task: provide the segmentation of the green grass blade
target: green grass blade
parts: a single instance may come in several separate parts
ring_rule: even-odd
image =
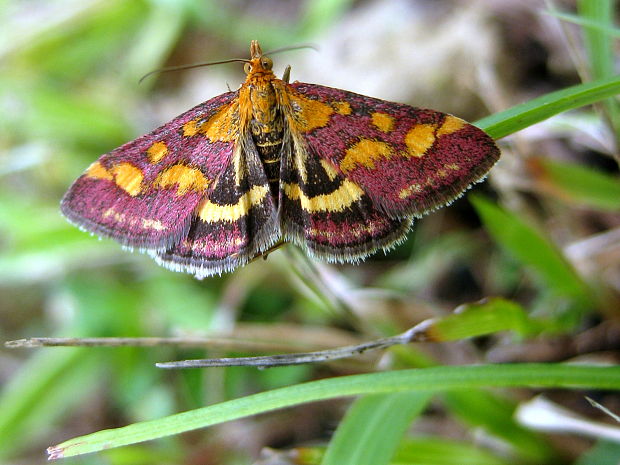
[[[484,130],[495,139],[502,138],[560,113],[594,103],[614,96],[620,93],[620,76],[611,77],[584,84],[577,85],[547,94],[498,113],[489,116],[477,121],[475,125]]]
[[[615,72],[615,58],[614,45],[611,37],[605,32],[589,26],[583,26],[584,41],[590,63],[591,73],[593,79],[602,79],[614,76]],[[613,27],[613,22],[616,2],[613,0],[580,0],[578,3],[578,9],[581,16],[589,20],[603,25],[609,27]],[[610,123],[616,134],[620,131],[620,106],[616,100],[610,99],[605,102],[605,107]]]
[[[598,21],[589,19],[576,15],[559,11],[560,10],[551,9],[546,11],[543,11],[543,13],[553,16],[561,20],[582,26],[587,26],[588,28],[596,30],[612,37],[620,38],[620,28],[613,27],[607,23],[603,23]]]
[[[500,331],[511,330],[523,336],[536,333],[541,329],[540,324],[530,319],[524,309],[517,303],[501,298],[493,298],[477,303],[473,303],[460,306],[455,313],[436,320],[426,331],[432,341],[451,341],[488,334]]]
[[[560,295],[570,297],[582,302],[588,302],[591,298],[589,290],[558,249],[543,234],[527,224],[513,213],[505,210],[480,196],[469,196],[470,200],[481,218],[487,229],[494,239],[520,261],[525,264],[530,266],[546,281],[547,285]]]
[[[608,77],[614,75],[614,67],[612,41],[607,33],[596,28],[587,25],[583,28],[584,40],[590,62],[593,80]],[[613,27],[614,3],[616,2],[612,0],[579,0],[578,5],[579,15],[587,20],[601,25],[607,27]]]
[[[431,398],[431,394],[419,391],[390,394],[381,394],[365,396],[355,401],[340,424],[328,447],[321,465],[387,465],[397,449],[403,435],[413,419],[421,413]]]
[[[537,173],[541,178],[542,184],[551,193],[572,203],[602,210],[616,211],[620,210],[620,179],[578,164],[564,162],[559,162],[549,159],[537,159],[531,161],[536,163]]]
[[[439,439],[432,437],[419,437],[406,440],[395,456],[392,465],[447,465],[451,464],[466,465],[507,465],[514,464],[514,461],[503,460],[495,456],[474,444],[451,440]]]
[[[155,420],[137,423],[125,427],[102,431],[69,440],[50,449],[50,458],[69,457],[159,438],[303,403],[347,396],[410,391],[438,392],[459,389],[498,387],[537,387],[605,389],[620,389],[620,367],[608,367],[577,365],[549,364],[506,364],[458,367],[450,366],[356,375],[315,381],[264,392]]]

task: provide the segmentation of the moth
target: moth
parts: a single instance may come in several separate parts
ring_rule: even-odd
[[[415,219],[456,199],[473,183],[482,180],[501,154],[491,137],[478,128],[454,116],[440,112],[382,100],[319,85],[288,81],[288,72],[282,80],[274,77],[272,58],[263,53],[257,41],[251,41],[249,60],[244,60],[247,78],[238,90],[227,92],[196,106],[157,129],[100,157],[75,181],[61,201],[61,211],[74,224],[97,235],[113,238],[124,246],[148,253],[160,264],[172,270],[188,272],[199,278],[231,271],[286,241],[298,245],[310,256],[330,262],[357,262],[380,249],[386,251],[403,240]]]

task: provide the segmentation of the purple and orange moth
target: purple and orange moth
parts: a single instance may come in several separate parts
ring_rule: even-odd
[[[311,256],[331,262],[357,262],[380,249],[386,250],[404,239],[414,219],[455,200],[473,183],[480,181],[499,158],[500,153],[492,138],[478,128],[452,115],[385,101],[329,87],[277,79],[272,71],[272,60],[262,52],[257,41],[251,41],[250,60],[245,60],[246,80],[237,91],[228,92],[204,102],[157,129],[100,157],[76,180],[62,200],[61,209],[65,216],[79,227],[148,253],[160,264],[172,270],[189,272],[199,278],[231,271],[283,242],[293,242]]]

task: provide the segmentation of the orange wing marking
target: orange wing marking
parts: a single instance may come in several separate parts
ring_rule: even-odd
[[[239,134],[239,107],[238,100],[223,106],[217,113],[207,120],[203,121],[199,118],[189,121],[183,125],[183,135],[186,137],[194,136],[199,133],[204,134],[211,142],[228,142],[237,141]]]
[[[405,143],[409,151],[403,155],[413,157],[422,157],[426,152],[435,142],[435,134],[436,126],[433,124],[417,124],[412,127],[405,136]]]
[[[126,191],[129,195],[134,196],[138,195],[142,189],[143,174],[141,170],[129,163],[123,162],[111,168],[115,183],[121,188]]]
[[[210,183],[200,170],[183,165],[177,164],[168,168],[157,177],[155,184],[163,188],[169,187],[177,185],[177,195],[180,196],[185,194],[190,191],[198,191],[198,192],[206,190]]]
[[[390,158],[393,154],[391,146],[384,142],[377,141],[366,139],[362,139],[347,150],[343,159],[340,164],[340,170],[344,173],[354,170],[358,165],[364,167],[371,169],[375,168],[375,161],[385,158]]]
[[[280,100],[285,100],[285,107],[293,111],[287,111],[287,115],[290,119],[289,122],[296,132],[308,132],[321,127],[325,127],[328,123],[332,114],[334,113],[334,109],[330,106],[321,102],[307,98],[299,94],[284,90],[284,92],[279,92],[278,96]]]
[[[156,142],[148,148],[146,154],[151,164],[156,164],[168,154],[168,148],[163,141]]]
[[[98,161],[92,163],[85,172],[86,176],[97,179],[104,179],[112,181],[113,179],[113,175]]]
[[[455,117],[449,114],[445,119],[442,125],[437,132],[436,136],[439,137],[445,135],[450,134],[459,130],[464,127],[467,123],[463,120],[459,118]]]
[[[393,130],[395,121],[393,117],[385,113],[377,112],[372,114],[372,123],[380,130],[387,133]]]
[[[336,113],[346,116],[351,114],[352,110],[350,105],[347,101],[343,101],[341,102],[331,102],[330,105]]]

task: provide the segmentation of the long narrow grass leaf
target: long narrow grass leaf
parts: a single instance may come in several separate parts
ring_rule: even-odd
[[[446,465],[450,464],[467,465],[505,465],[514,464],[514,461],[505,460],[495,456],[478,445],[471,443],[467,443],[453,440],[439,439],[432,437],[417,437],[415,438],[406,440],[399,449],[391,465]]]
[[[557,18],[561,20],[582,26],[586,26],[590,28],[606,34],[612,37],[620,38],[620,29],[609,25],[608,23],[603,23],[598,21],[585,18],[581,16],[563,12],[554,9],[543,11],[543,13]]]
[[[428,329],[427,333],[433,341],[453,341],[500,331],[511,330],[522,336],[538,332],[541,328],[540,324],[530,319],[524,309],[517,303],[501,298],[493,298],[481,302],[462,305],[452,314],[436,320]]]
[[[574,86],[547,94],[498,113],[489,116],[477,121],[475,124],[496,139],[504,137],[542,121],[562,112],[594,103],[614,96],[620,93],[620,76],[614,76],[587,83]]]
[[[423,411],[431,397],[430,393],[413,391],[390,394],[378,394],[365,396],[355,401],[340,424],[328,447],[321,465],[387,465],[397,449],[403,435],[413,419]]]
[[[539,178],[542,187],[550,193],[571,203],[603,210],[616,211],[620,210],[620,178],[606,174],[578,164],[565,162],[559,162],[549,159],[532,159],[531,163],[535,168],[535,173]]]
[[[499,387],[536,387],[606,389],[620,389],[620,367],[610,367],[555,364],[507,364],[458,367],[450,366],[356,375],[315,381],[260,393],[154,420],[134,424],[120,428],[102,431],[72,439],[49,449],[50,459],[74,456],[163,437],[304,403],[346,396],[411,391],[439,392],[460,389]]]
[[[583,26],[584,41],[590,64],[592,79],[604,79],[616,75],[615,66],[615,60],[616,56],[612,39],[606,32],[589,26]],[[609,27],[613,26],[616,3],[614,0],[579,0],[578,5],[578,10],[581,16],[589,20]],[[620,129],[620,106],[616,100],[610,99],[604,102],[607,115],[617,137],[617,133]]]

